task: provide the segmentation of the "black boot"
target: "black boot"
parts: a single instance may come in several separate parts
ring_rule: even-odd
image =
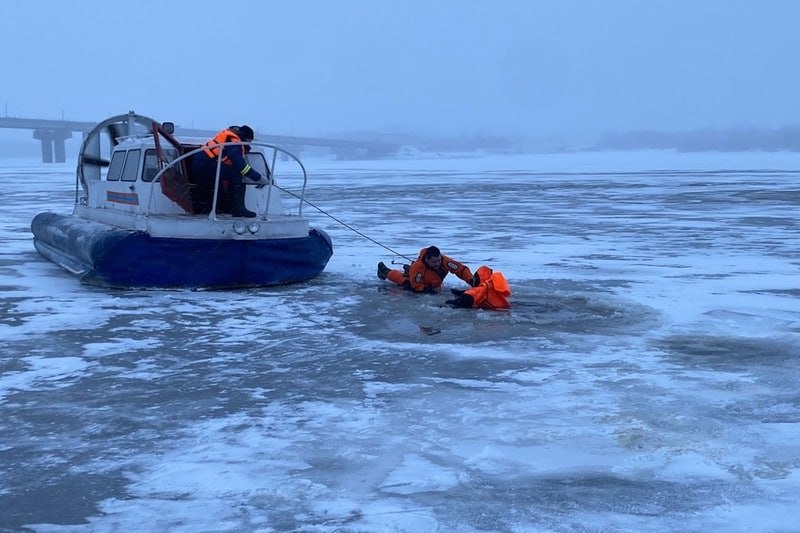
[[[238,217],[251,218],[256,217],[256,213],[248,210],[245,205],[245,184],[231,184],[231,192],[232,208],[231,212],[233,217]]]
[[[384,280],[387,278],[387,274],[388,274],[390,270],[383,262],[379,262],[377,268],[377,275],[379,279]]]

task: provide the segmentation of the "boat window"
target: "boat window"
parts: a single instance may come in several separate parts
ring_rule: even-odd
[[[126,161],[121,178],[124,181],[135,181],[138,173],[140,155],[142,150],[136,149],[128,151]]]
[[[155,149],[148,149],[145,153],[144,171],[142,180],[151,183],[159,171],[159,167]],[[166,159],[167,163],[174,161],[178,156],[176,149],[161,149]]]
[[[118,181],[122,170],[125,159],[126,151],[118,151],[114,152],[108,171],[106,180],[110,181]]]
[[[252,152],[247,155],[247,163],[254,169],[258,172],[263,176],[267,175],[266,171],[267,165],[266,161],[262,153],[256,152]]]

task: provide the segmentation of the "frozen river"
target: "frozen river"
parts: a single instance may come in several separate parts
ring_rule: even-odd
[[[234,292],[112,291],[86,286],[34,252],[29,220],[40,210],[70,211],[74,192],[73,166],[1,162],[0,176],[0,530],[50,532],[91,531],[253,532],[258,531],[799,531],[800,502],[800,154],[728,154],[610,153],[360,162],[309,161],[311,202],[382,244],[411,257],[430,243],[474,269],[484,263],[504,273],[513,288],[511,312],[455,310],[442,305],[449,295],[411,295],[375,278],[375,263],[395,259],[391,253],[308,207],[303,211],[334,238],[335,256],[322,276],[304,285]],[[464,287],[451,275],[444,287]]]

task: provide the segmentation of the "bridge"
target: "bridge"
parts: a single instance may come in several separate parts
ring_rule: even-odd
[[[34,139],[41,141],[42,163],[64,162],[66,158],[66,141],[76,133],[84,134],[94,128],[96,122],[89,122],[49,119],[40,119],[2,116],[0,120],[0,128],[32,130]],[[320,147],[329,149],[339,159],[349,159],[358,158],[377,159],[390,156],[397,152],[399,145],[386,142],[362,141],[264,134],[256,131],[257,140],[281,146],[293,152],[299,152],[305,147]],[[178,135],[211,139],[218,131],[212,130],[185,128],[176,125],[175,131]]]

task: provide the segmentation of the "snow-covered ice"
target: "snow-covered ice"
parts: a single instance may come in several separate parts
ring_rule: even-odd
[[[37,254],[30,241],[29,220],[40,210],[70,211],[74,193],[73,165],[3,162],[0,169],[0,423],[0,527],[45,532],[84,531],[773,531],[795,531],[800,501],[800,297],[798,240],[800,199],[800,154],[621,152],[358,161],[309,160],[309,201],[392,250],[411,257],[430,243],[474,268],[486,263],[507,276],[513,292],[511,312],[455,310],[442,305],[449,295],[411,295],[375,278],[377,261],[404,260],[307,206],[303,211],[333,236],[335,254],[323,275],[307,284],[237,292],[113,291],[86,286]],[[445,287],[461,287],[451,276]]]

